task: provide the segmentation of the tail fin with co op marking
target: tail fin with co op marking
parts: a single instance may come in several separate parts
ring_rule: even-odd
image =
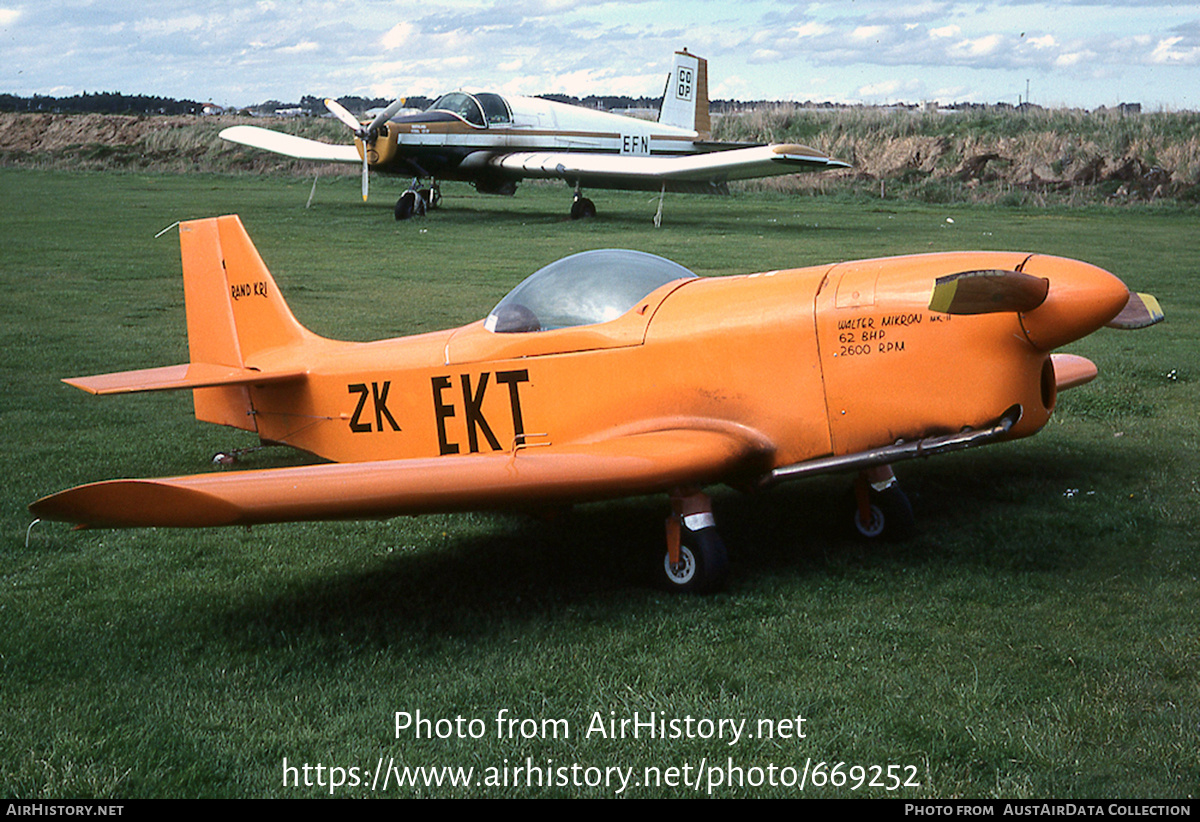
[[[707,61],[684,50],[675,53],[672,71],[668,78],[660,111],[659,123],[695,131],[699,140],[708,140],[711,136],[711,123],[709,111],[707,72]]]

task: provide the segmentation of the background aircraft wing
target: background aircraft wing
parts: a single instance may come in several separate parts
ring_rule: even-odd
[[[228,141],[304,160],[355,163],[361,163],[362,159],[354,145],[333,145],[254,126],[234,126],[222,130],[219,136]]]
[[[848,168],[849,164],[831,158],[818,150],[798,144],[761,145],[687,155],[639,156],[576,152],[519,152],[468,157],[463,166],[479,164],[517,178],[559,178],[588,187],[658,190],[665,184],[668,191],[695,191],[714,190],[731,181],[805,172]]]
[[[770,444],[746,428],[701,422],[696,426],[629,433],[601,441],[556,447],[529,435],[530,444],[511,452],[355,463],[328,464],[155,479],[112,480],[76,487],[36,501],[29,508],[37,518],[71,522],[84,527],[200,527],[308,520],[385,518],[400,515],[488,509],[530,509],[662,491],[681,485],[703,484],[745,474],[754,476],[769,468]]]

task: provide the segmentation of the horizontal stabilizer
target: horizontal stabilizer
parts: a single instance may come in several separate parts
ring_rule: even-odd
[[[273,383],[298,379],[305,377],[305,371],[296,371],[264,373],[254,369],[242,368],[202,363],[193,363],[171,366],[64,379],[63,382],[93,394],[100,395],[201,388],[207,387]]]
[[[1093,362],[1082,356],[1067,354],[1052,354],[1051,358],[1057,391],[1061,391],[1088,383],[1098,375],[1098,368]]]
[[[224,140],[304,160],[332,162],[361,163],[361,157],[354,145],[333,145],[254,126],[234,126],[222,130],[219,136]]]
[[[1129,298],[1125,306],[1119,314],[1107,323],[1107,327],[1128,330],[1133,330],[1148,327],[1162,321],[1164,317],[1164,312],[1154,295],[1130,292]]]
[[[379,518],[437,512],[514,508],[527,509],[663,491],[680,485],[701,484],[763,469],[770,445],[750,432],[719,424],[708,428],[670,429],[627,434],[607,440],[555,448],[534,443],[513,452],[309,466],[143,480],[116,480],[75,487],[32,503],[29,510],[40,519],[72,522],[85,527],[199,527],[292,521]]]
[[[1049,288],[1049,280],[1014,271],[998,270],[977,270],[958,273],[937,278],[929,304],[929,310],[956,315],[969,315],[1002,312],[1026,312],[1034,310],[1045,301]]]

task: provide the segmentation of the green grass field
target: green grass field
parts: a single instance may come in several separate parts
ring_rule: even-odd
[[[691,787],[644,784],[645,767],[709,777],[718,797],[1194,798],[1200,786],[1200,527],[1199,226],[1195,210],[1170,207],[1036,211],[965,205],[915,206],[847,196],[667,197],[663,228],[651,226],[657,197],[594,191],[600,218],[572,224],[566,187],[526,185],[511,199],[447,185],[444,209],[423,220],[394,223],[390,209],[402,185],[375,178],[371,204],[359,203],[356,176],[322,178],[309,209],[310,180],[282,177],[78,173],[0,169],[0,381],[0,475],[0,795],[11,797],[295,797],[328,795],[334,778],[338,796],[616,796],[604,768],[636,769],[627,797],[707,795]],[[852,541],[834,514],[849,478],[800,481],[754,497],[718,489],[715,510],[732,558],[729,591],[702,599],[659,593],[645,571],[660,551],[665,500],[652,497],[581,507],[550,523],[514,515],[467,515],[200,531],[81,531],[31,520],[25,505],[43,495],[94,479],[204,472],[213,452],[255,443],[250,435],[194,422],[187,393],[94,398],[61,384],[61,377],[184,362],[187,357],[177,232],[154,235],[177,220],[238,212],[299,319],[321,335],[366,341],[477,320],[517,281],[553,259],[591,247],[631,247],[667,256],[707,276],[893,254],[969,248],[1027,250],[1088,259],[1162,300],[1168,322],[1140,333],[1104,330],[1069,348],[1098,362],[1101,379],[1063,395],[1053,422],[1033,439],[897,467],[921,523],[916,539],[883,548]],[[651,714],[661,719],[743,720],[754,738],[604,738],[589,724]],[[470,786],[369,788],[378,765],[475,768]],[[395,729],[397,711],[430,720],[479,720],[442,740]],[[802,718],[803,739],[783,725],[767,739],[758,722]],[[255,468],[295,458],[268,450],[248,459]],[[498,739],[496,715],[528,721]],[[531,764],[547,784],[511,769]]]

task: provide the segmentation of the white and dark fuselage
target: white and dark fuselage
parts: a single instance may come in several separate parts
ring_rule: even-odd
[[[671,157],[701,153],[705,145],[698,131],[538,98],[457,92],[442,96],[428,111],[391,118],[369,149],[368,159],[373,170],[421,177],[484,182],[483,189],[492,178],[497,184],[517,178],[564,177],[560,154],[583,152],[595,155],[593,163],[604,155],[622,158]],[[576,182],[589,187],[609,187],[605,174],[580,170]],[[645,188],[658,189],[658,184],[648,180]],[[710,151],[729,144],[710,144]],[[616,165],[609,175],[621,176]]]

